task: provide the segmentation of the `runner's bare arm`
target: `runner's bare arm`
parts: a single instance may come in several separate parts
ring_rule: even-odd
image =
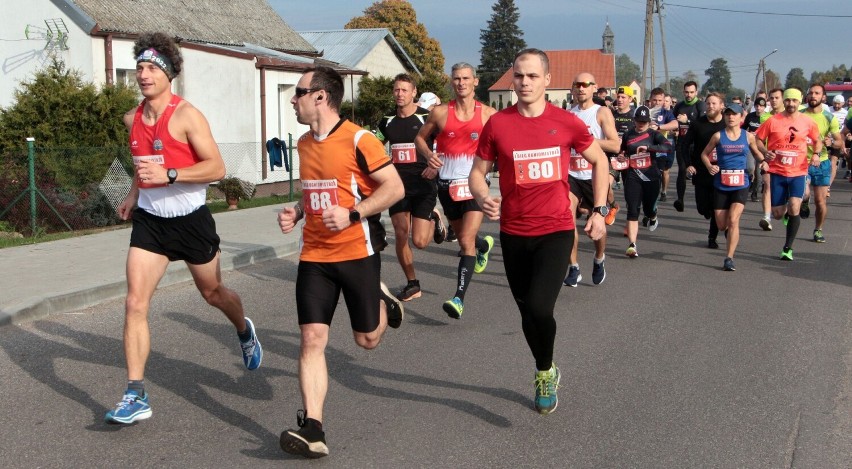
[[[602,130],[603,139],[598,140],[598,143],[603,151],[611,153],[618,153],[621,143],[621,141],[615,128],[614,117],[611,111],[608,108],[602,107],[598,109],[597,118]]]
[[[446,122],[448,110],[448,105],[439,105],[432,109],[426,121],[420,129],[414,141],[417,152],[425,157],[430,167],[436,169],[441,167],[442,163],[427,142],[427,139],[432,135],[442,130]]]
[[[491,198],[489,188],[486,182],[486,175],[493,169],[493,162],[476,156],[473,161],[471,170],[468,180],[468,185],[471,193],[485,214],[491,220],[498,220],[500,216],[500,210],[501,198]]]
[[[706,147],[702,150],[700,158],[705,167],[707,168],[711,175],[715,175],[719,170],[718,166],[712,164],[710,160],[710,156],[720,140],[720,132],[716,132],[711,138],[708,143]]]
[[[606,206],[609,187],[609,163],[605,155],[596,141],[592,141],[591,145],[580,153],[586,160],[592,164],[592,182],[593,186],[594,202],[593,206]],[[601,239],[606,232],[606,225],[603,216],[600,216],[597,212],[593,212],[588,219],[584,230],[591,239],[596,240]]]

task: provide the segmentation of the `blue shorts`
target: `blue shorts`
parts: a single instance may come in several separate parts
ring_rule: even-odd
[[[668,170],[672,167],[675,160],[675,157],[673,153],[656,153],[656,161],[657,167],[660,171],[664,171]]]
[[[831,161],[829,158],[828,160],[822,161],[818,167],[809,165],[808,171],[808,175],[813,186],[830,186],[830,181],[832,166]]]
[[[803,198],[806,184],[806,175],[790,177],[770,173],[771,206],[774,207],[786,205],[790,198]]]

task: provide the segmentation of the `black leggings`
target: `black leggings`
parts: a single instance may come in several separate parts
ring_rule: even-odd
[[[500,237],[505,270],[510,289],[521,314],[524,335],[535,360],[537,370],[547,370],[552,366],[554,344],[556,332],[556,322],[553,315],[556,301],[562,286],[562,281],[570,263],[570,255],[573,245],[574,231],[562,231],[534,237],[518,236],[501,232]]]
[[[685,146],[677,145],[675,153],[678,168],[678,172],[676,182],[677,199],[683,200],[686,189],[686,177],[687,175],[686,170],[688,166],[687,160],[689,156],[690,150],[689,146],[683,147]]]
[[[624,182],[624,195],[627,205],[627,221],[637,221],[640,213],[640,205],[645,216],[652,218],[656,215],[656,203],[660,190],[660,179],[652,179],[649,181],[642,181],[631,169],[625,171]]]

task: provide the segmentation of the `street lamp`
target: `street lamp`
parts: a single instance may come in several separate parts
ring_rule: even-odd
[[[757,93],[757,87],[759,78],[762,76],[763,80],[763,85],[764,91],[766,91],[765,70],[765,59],[778,51],[777,47],[769,53],[762,57],[759,61],[757,72],[755,79],[754,92],[752,99],[752,102],[755,98]]]

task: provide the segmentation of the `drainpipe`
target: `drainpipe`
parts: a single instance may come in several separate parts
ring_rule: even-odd
[[[106,85],[114,85],[115,82],[114,75],[113,50],[112,43],[113,34],[107,34],[104,40],[105,66],[105,79]]]
[[[262,180],[266,180],[268,176],[268,154],[266,146],[267,137],[266,124],[266,114],[267,110],[266,101],[265,67],[260,67],[260,114],[261,136],[262,158]]]

